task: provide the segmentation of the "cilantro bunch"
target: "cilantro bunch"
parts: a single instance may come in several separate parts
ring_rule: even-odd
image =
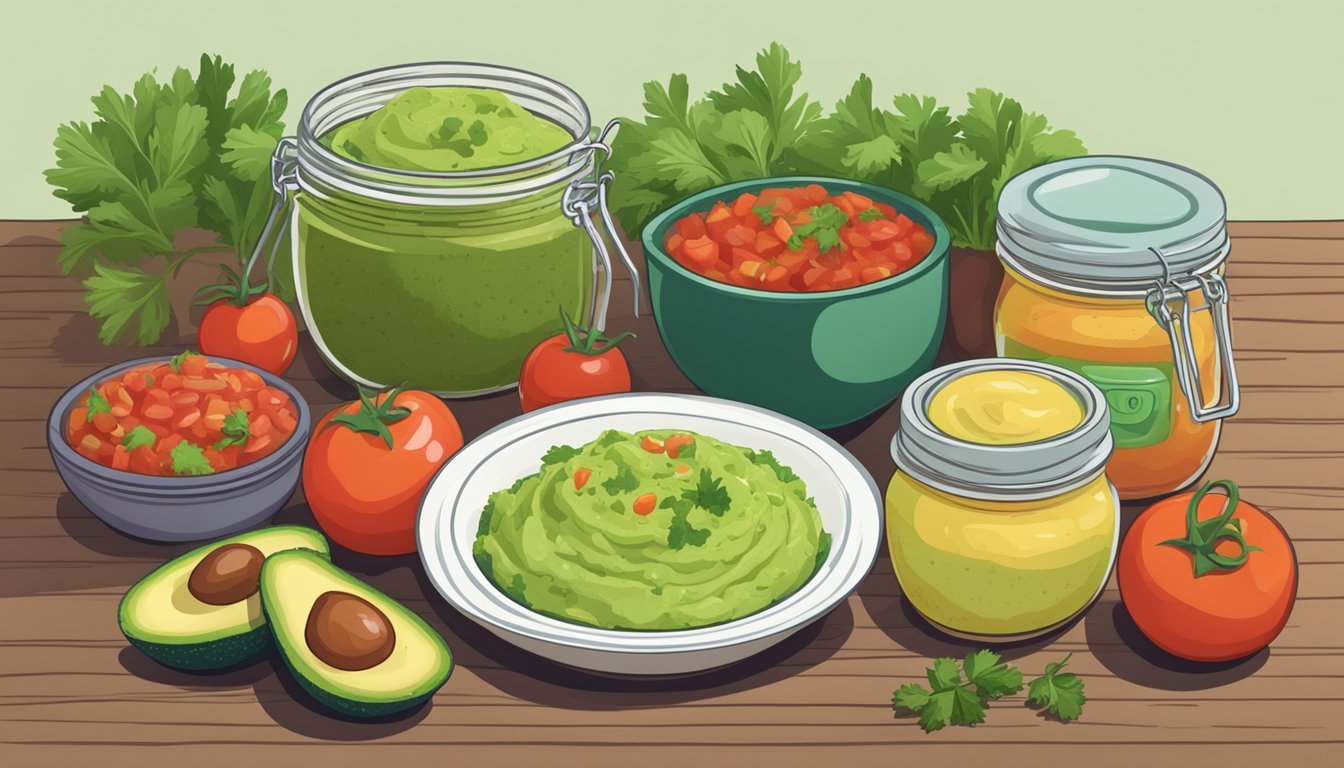
[[[97,121],[61,124],[55,140],[57,166],[44,173],[55,194],[87,217],[63,231],[59,264],[65,273],[83,276],[91,315],[101,320],[100,338],[106,345],[127,337],[140,346],[156,343],[169,321],[168,283],[190,258],[206,252],[233,252],[241,267],[256,244],[274,199],[270,175],[270,157],[283,131],[282,116],[288,104],[285,90],[271,91],[271,79],[263,69],[246,73],[233,96],[234,66],[202,54],[197,75],[179,67],[162,83],[151,73],[142,76],[125,95],[106,85],[92,100]],[[198,226],[215,232],[218,244],[182,250],[175,242],[180,231]],[[276,288],[283,297],[292,294],[292,277],[276,274]]]
[[[686,76],[674,73],[666,87],[655,81],[644,84],[646,118],[641,122],[624,117],[608,166],[616,172],[611,198],[615,213],[628,235],[636,235],[655,214],[691,194],[728,182],[791,174],[823,175],[859,180],[903,192],[925,202],[947,223],[955,245],[982,250],[992,249],[998,195],[1007,179],[1044,162],[1085,154],[1084,145],[1072,131],[1052,129],[1044,115],[1026,111],[1019,102],[984,87],[970,92],[966,109],[955,117],[932,97],[903,93],[893,98],[888,109],[874,102],[873,81],[861,73],[847,94],[828,114],[805,93],[794,94],[803,70],[781,45],[774,44],[756,56],[757,71],[737,67],[736,80],[692,104]]]

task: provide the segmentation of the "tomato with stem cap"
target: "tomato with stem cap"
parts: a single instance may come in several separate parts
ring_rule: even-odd
[[[561,316],[565,331],[543,341],[529,353],[522,366],[519,387],[520,400],[524,412],[565,401],[607,394],[625,393],[631,391],[631,377],[627,361],[617,345],[628,338],[635,338],[635,334],[626,332],[610,339],[600,331],[576,324],[562,311]]]
[[[358,401],[342,404],[327,414],[316,426],[303,461],[303,484],[309,507],[322,530],[338,544],[361,553],[377,555],[407,554],[416,551],[415,522],[420,502],[433,476],[464,443],[457,420],[444,402],[428,392],[400,388],[371,394],[361,388]]]
[[[241,360],[278,375],[285,373],[292,363],[298,349],[298,335],[296,319],[287,305],[267,289],[267,280],[253,286],[246,277],[246,270],[241,274],[228,266],[222,265],[228,281],[206,286],[199,291],[197,305],[208,305],[198,330],[198,346],[202,353]]]
[[[1180,494],[1157,502],[1142,513],[1132,525],[1121,548],[1117,568],[1122,601],[1138,628],[1157,646],[1177,657],[1202,662],[1228,661],[1253,654],[1271,643],[1287,623],[1295,597],[1298,579],[1297,564],[1291,541],[1279,523],[1257,507],[1240,500],[1238,487],[1230,481],[1222,480],[1206,484],[1198,492]],[[1220,487],[1226,495],[1210,493]]]

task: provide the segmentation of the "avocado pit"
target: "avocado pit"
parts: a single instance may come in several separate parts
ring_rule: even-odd
[[[306,624],[305,639],[312,653],[329,666],[346,671],[361,671],[378,665],[390,656],[395,646],[395,632],[387,616],[378,607],[355,595],[338,591],[326,591],[314,601]]]
[[[206,554],[192,571],[188,579],[188,590],[197,600],[210,605],[227,605],[244,600],[258,591],[261,568],[265,557],[256,547],[242,543],[229,543],[221,546]]]

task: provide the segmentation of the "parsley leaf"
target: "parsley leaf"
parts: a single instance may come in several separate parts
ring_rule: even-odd
[[[879,209],[875,207],[871,207],[860,212],[857,215],[858,220],[865,222],[870,222],[875,220],[887,218],[885,214]]]
[[[110,345],[134,328],[133,339],[138,345],[148,345],[157,341],[169,321],[170,310],[165,276],[116,268],[99,263],[94,266],[95,275],[83,281],[87,291],[86,297],[90,316],[103,320],[99,335],[101,342]]]
[[[143,425],[138,425],[128,432],[122,437],[121,444],[129,450],[133,450],[139,447],[152,447],[156,440],[156,434]]]
[[[544,465],[555,464],[564,462],[581,453],[579,449],[566,445],[557,445],[552,447],[542,456],[542,462]]]
[[[683,498],[668,497],[660,504],[660,508],[672,508],[673,514],[668,532],[667,546],[673,550],[682,550],[686,545],[697,546],[703,546],[712,532],[707,529],[696,528],[689,522],[689,514],[695,505],[691,500]]]
[[[772,224],[776,217],[773,212],[776,201],[772,200],[764,204],[752,207],[752,212],[758,216],[764,225],[768,226]]]
[[[201,448],[195,444],[184,440],[170,451],[173,471],[179,475],[209,475],[215,472],[206,459]]]
[[[770,467],[780,481],[786,483],[800,479],[790,468],[780,463],[768,449],[758,451],[748,451],[748,457],[753,463],[762,464]]]
[[[221,429],[224,439],[215,443],[212,447],[218,451],[232,445],[243,445],[250,437],[250,423],[247,413],[242,408],[238,408],[233,413],[225,415],[223,425]]]
[[[902,684],[892,695],[892,706],[898,715],[905,711],[918,715],[920,725],[925,732],[933,732],[949,725],[972,725],[984,721],[987,701],[1021,690],[1022,680],[1020,672],[1000,662],[1000,655],[987,650],[969,653],[960,669],[953,658],[937,658],[926,672],[929,689],[915,683]]]
[[[608,494],[614,496],[624,491],[632,491],[638,488],[638,481],[628,467],[622,466],[618,471],[616,476],[602,482],[602,487],[606,490]]]
[[[1000,662],[1000,655],[988,650],[979,650],[968,655],[965,659],[963,666],[967,680],[981,699],[991,700],[1020,691],[1023,686],[1023,677],[1020,671],[1006,664]]]
[[[832,203],[808,208],[803,212],[809,216],[809,221],[794,226],[794,235],[788,239],[787,246],[792,250],[800,250],[803,246],[803,238],[813,237],[817,243],[819,250],[823,253],[835,248],[843,248],[838,231],[849,222],[848,215]]]
[[[782,45],[774,44],[756,56],[756,70],[737,67],[736,80],[692,103],[685,74],[673,74],[665,85],[655,80],[644,84],[644,121],[624,117],[606,167],[616,172],[612,190],[613,211],[627,232],[636,232],[659,211],[689,194],[731,181],[754,179],[790,172],[787,152],[817,124],[822,105],[795,91],[803,70]]]
[[[1081,716],[1083,705],[1086,699],[1083,680],[1073,673],[1062,673],[1058,672],[1068,663],[1072,653],[1059,662],[1047,664],[1045,673],[1030,683],[1027,700],[1028,704],[1041,707],[1064,722],[1076,720]]]
[[[111,409],[109,402],[101,394],[96,387],[91,386],[89,390],[89,396],[87,402],[86,421],[91,421],[93,416],[98,413],[110,413]]]
[[[710,471],[702,468],[699,474],[696,488],[684,490],[681,498],[695,506],[699,506],[717,517],[722,517],[731,506],[731,498],[719,479],[713,477]]]

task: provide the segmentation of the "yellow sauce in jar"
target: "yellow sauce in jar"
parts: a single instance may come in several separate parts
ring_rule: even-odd
[[[897,577],[907,599],[932,623],[955,634],[993,637],[1029,634],[1058,625],[1084,609],[1104,586],[1110,570],[1118,532],[1118,500],[1103,474],[1078,489],[1045,499],[1015,502],[973,500],[934,489],[898,471],[890,482],[886,496],[886,526],[889,550]]]
[[[935,426],[949,436],[969,442],[987,445],[1012,445],[1040,441],[1072,431],[1084,420],[1084,409],[1077,399],[1057,383],[1044,376],[1029,372],[1009,370],[994,370],[968,374],[951,380],[933,396],[927,414]]]
[[[914,382],[902,398],[901,425],[892,445],[897,468],[886,493],[886,536],[894,570],[906,598],[921,615],[942,630],[960,636],[1003,640],[1030,637],[1058,626],[1080,613],[1101,592],[1111,571],[1120,525],[1118,497],[1103,470],[1113,448],[1108,411],[1101,392],[1084,377],[1055,366],[1028,361],[984,360],[957,363],[929,373]]]

